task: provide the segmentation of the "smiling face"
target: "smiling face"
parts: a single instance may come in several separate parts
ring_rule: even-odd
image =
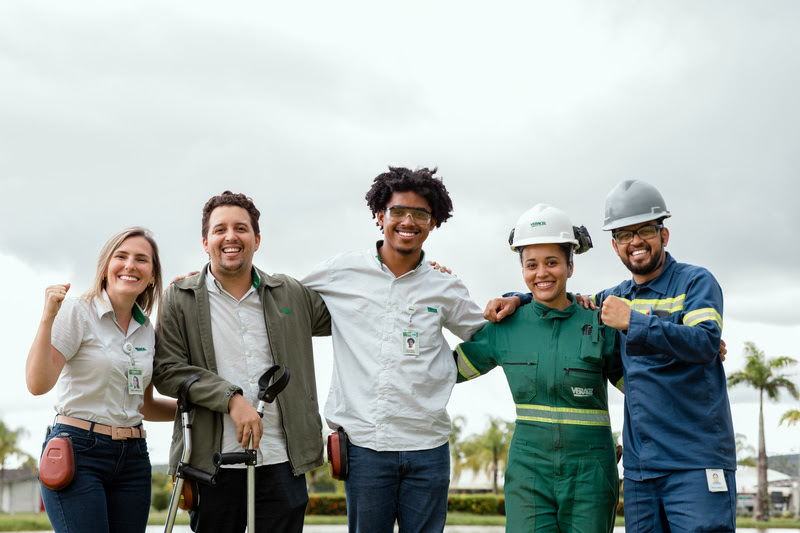
[[[531,290],[534,300],[552,308],[562,310],[569,306],[571,302],[567,296],[566,286],[567,280],[572,274],[563,250],[558,244],[548,244],[527,245],[522,252],[522,263],[523,277],[527,287]]]
[[[151,245],[143,236],[128,237],[116,248],[112,254],[105,272],[105,289],[112,301],[116,300],[120,297],[132,298],[135,300],[155,278],[154,274],[153,253]]]
[[[401,255],[409,255],[421,252],[423,244],[431,230],[435,227],[435,219],[430,219],[428,223],[416,222],[411,216],[407,216],[399,221],[389,217],[385,209],[376,215],[379,224],[383,229],[385,238],[384,246]],[[386,207],[399,206],[415,209],[421,209],[431,213],[431,207],[423,197],[411,191],[393,193]]]
[[[250,215],[246,209],[236,206],[225,205],[215,208],[211,213],[209,219],[208,232],[203,241],[203,246],[211,261],[211,270],[215,277],[235,278],[245,276],[249,277],[251,273],[253,255],[260,245],[260,235],[256,235],[252,225]]]
[[[658,224],[656,220],[622,227],[618,230],[627,230],[635,232],[632,241],[621,245],[612,239],[613,247],[623,263],[632,274],[636,283],[642,283],[655,278],[661,273],[666,252],[665,248],[669,239],[669,231],[665,226],[656,235],[649,239],[642,239],[635,231],[644,226]]]

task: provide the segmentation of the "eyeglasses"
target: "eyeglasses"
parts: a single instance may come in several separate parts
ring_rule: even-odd
[[[613,239],[619,244],[626,244],[632,242],[635,233],[637,235],[643,240],[650,239],[656,236],[663,227],[660,223],[656,225],[647,225],[639,228],[634,231],[626,230],[619,231],[612,234]]]
[[[385,208],[390,219],[398,221],[403,220],[408,216],[410,216],[414,222],[421,223],[429,223],[433,215],[425,209],[402,206],[393,206]]]

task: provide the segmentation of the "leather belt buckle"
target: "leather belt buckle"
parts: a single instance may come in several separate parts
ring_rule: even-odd
[[[133,433],[132,428],[125,426],[112,425],[111,428],[111,436],[112,440],[126,440],[133,437]]]

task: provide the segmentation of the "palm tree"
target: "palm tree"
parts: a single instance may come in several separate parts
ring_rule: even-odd
[[[789,426],[800,423],[800,410],[795,409],[785,412],[781,419],[779,424],[783,424],[785,420]],[[795,518],[800,520],[800,500],[795,505]],[[800,452],[798,455],[798,480],[800,483]]]
[[[498,478],[499,472],[507,463],[509,447],[515,426],[513,422],[509,423],[491,416],[489,427],[485,433],[473,436],[463,444],[463,449],[465,466],[471,468],[474,474],[482,470],[492,477],[493,494],[498,494]]]
[[[797,423],[800,423],[800,410],[794,409],[796,410],[792,410],[785,412],[781,419],[780,424],[787,420],[787,425],[791,426]]]
[[[464,444],[462,440],[462,435],[464,431],[466,420],[464,416],[459,415],[452,419],[451,424],[451,433],[449,438],[452,472],[452,478],[451,482],[457,483],[463,470],[465,463],[465,457],[463,451]]]
[[[759,446],[757,463],[758,473],[758,492],[754,515],[754,521],[769,521],[769,502],[767,490],[767,461],[764,431],[763,409],[764,395],[773,401],[777,400],[781,389],[785,389],[796,399],[800,397],[796,386],[787,375],[779,372],[781,370],[796,363],[795,359],[785,356],[768,360],[763,352],[752,342],[745,342],[746,365],[744,370],[732,373],[728,378],[728,386],[732,387],[738,384],[747,384],[759,390],[760,398],[759,425]]]
[[[736,445],[737,464],[741,466],[753,467],[757,467],[757,459],[753,455],[755,452],[754,448],[746,442],[746,436],[741,433],[735,433]]]
[[[35,460],[30,455],[23,451],[18,446],[19,438],[24,435],[24,428],[19,428],[16,430],[12,430],[7,427],[4,422],[0,421],[0,493],[2,495],[6,460],[14,456],[23,460],[23,466],[34,468]]]

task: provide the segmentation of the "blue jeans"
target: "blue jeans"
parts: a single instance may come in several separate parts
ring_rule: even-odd
[[[450,469],[449,443],[433,449],[405,452],[384,451],[379,452],[348,443],[349,474],[345,485],[349,533],[391,533],[397,520],[400,533],[427,533],[443,531],[446,519]]]
[[[728,492],[709,492],[705,470],[673,471],[662,477],[641,481],[625,478],[623,484],[625,511],[625,524],[627,533],[691,532],[696,531],[734,532],[736,528],[736,490],[735,471],[723,470]]]
[[[66,425],[56,424],[46,439],[44,447],[51,438],[62,433],[67,433],[71,436],[76,458],[76,470],[72,482],[63,489],[54,492],[41,485],[42,498],[55,533],[141,533],[145,531],[150,507],[151,485],[151,467],[145,439],[112,440],[110,436],[103,435]]]

